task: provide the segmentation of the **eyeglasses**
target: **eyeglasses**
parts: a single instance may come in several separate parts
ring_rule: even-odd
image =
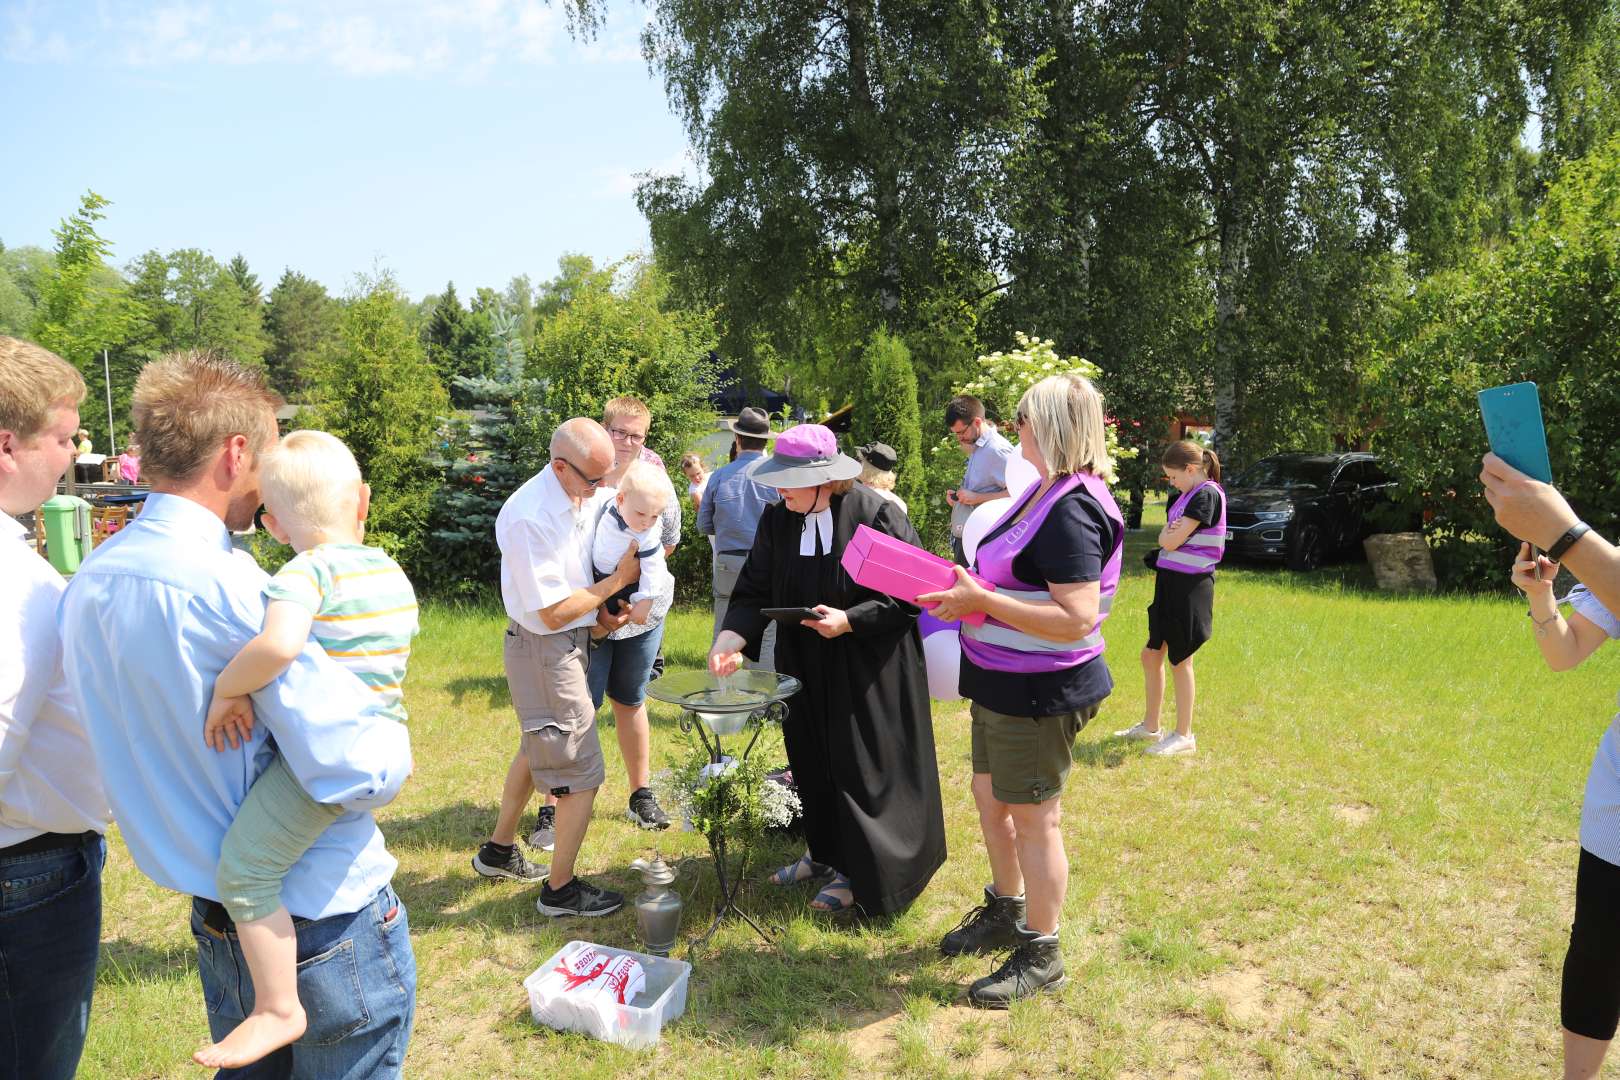
[[[626,442],[633,445],[640,445],[645,443],[647,437],[645,433],[637,433],[629,432],[617,427],[611,427],[607,430],[613,439]]]
[[[587,474],[571,461],[564,456],[554,460],[561,460],[585,483],[593,488],[598,488],[603,484],[606,478],[606,474],[596,478],[590,478]]]
[[[1028,418],[1020,409],[1015,413],[1014,423],[1015,427],[1023,427],[1028,425]]]

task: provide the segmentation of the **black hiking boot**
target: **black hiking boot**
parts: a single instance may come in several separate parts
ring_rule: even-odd
[[[1021,941],[995,972],[974,982],[968,990],[969,1005],[982,1008],[1006,1009],[1015,1001],[1039,994],[1059,990],[1066,982],[1058,935],[1040,935],[1022,928],[1019,932]]]
[[[956,927],[942,938],[939,948],[942,955],[989,954],[1014,947],[1021,941],[1018,932],[1025,916],[1025,901],[1023,896],[1003,897],[996,894],[991,886],[985,887],[986,903],[971,910]]]

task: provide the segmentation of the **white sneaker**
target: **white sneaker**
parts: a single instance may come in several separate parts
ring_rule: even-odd
[[[1196,740],[1192,734],[1184,735],[1171,733],[1154,745],[1147,748],[1145,754],[1159,756],[1169,756],[1195,753],[1196,749]]]
[[[1136,741],[1158,742],[1163,736],[1163,729],[1150,730],[1145,725],[1145,721],[1123,730],[1115,731],[1113,736],[1127,740]]]

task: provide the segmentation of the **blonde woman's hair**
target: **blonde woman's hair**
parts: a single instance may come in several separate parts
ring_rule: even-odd
[[[47,349],[16,338],[0,336],[0,429],[11,431],[22,441],[32,440],[48,423],[50,409],[61,406],[77,406],[86,396],[86,388],[82,378],[76,369]]]
[[[142,470],[159,479],[180,483],[192,479],[213,459],[226,439],[239,434],[246,437],[250,451],[257,455],[274,442],[276,431],[275,411],[283,400],[266,385],[263,375],[213,351],[194,350],[165,355],[142,369],[134,388],[131,412],[135,427],[135,437],[142,446]]]
[[[701,471],[705,472],[703,458],[696,452],[688,451],[682,455],[680,462],[680,466],[683,471],[690,467],[695,466]]]
[[[358,506],[358,490],[362,477],[356,460],[343,442],[327,432],[301,429],[290,434],[267,456],[260,470],[260,488],[266,508],[285,524],[297,524],[313,530],[327,530],[354,521]]]
[[[669,502],[674,496],[673,487],[666,473],[661,469],[649,462],[638,459],[630,463],[620,481],[618,490],[623,494],[641,494],[655,497],[661,499],[663,508],[667,508]]]
[[[1069,373],[1047,377],[1031,386],[1020,399],[1017,409],[1025,424],[1027,435],[1036,441],[1051,475],[1064,476],[1079,472],[1089,472],[1110,483],[1115,479],[1113,464],[1107,449],[1102,395],[1088,379],[1078,374]]]
[[[856,478],[847,478],[841,480],[829,482],[825,485],[830,495],[841,495],[846,494],[852,490],[856,482]]]
[[[893,491],[897,475],[891,470],[882,470],[871,464],[862,462],[862,471],[858,479],[862,483],[877,490]]]

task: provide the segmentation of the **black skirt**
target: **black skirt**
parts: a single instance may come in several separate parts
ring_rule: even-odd
[[[1149,649],[1168,647],[1169,660],[1173,665],[1181,663],[1193,655],[1212,636],[1212,615],[1214,584],[1214,573],[1186,574],[1161,568],[1156,573],[1154,598],[1148,609]]]

